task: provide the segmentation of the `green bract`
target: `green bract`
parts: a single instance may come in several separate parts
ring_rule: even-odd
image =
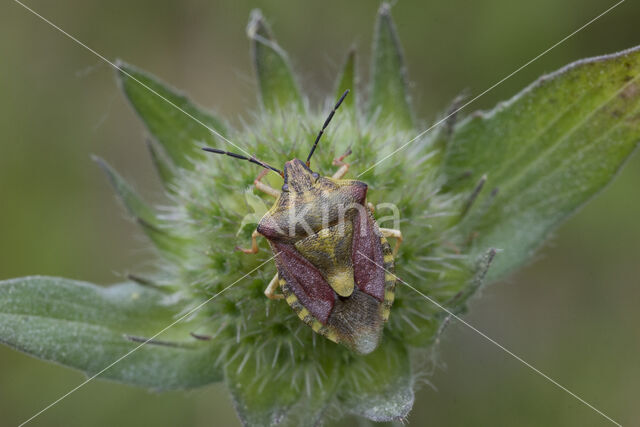
[[[226,381],[241,420],[248,425],[314,425],[324,419],[352,413],[380,422],[405,417],[412,407],[416,383],[427,354],[441,330],[447,314],[401,283],[380,348],[362,357],[313,333],[284,302],[267,300],[262,292],[276,270],[265,241],[256,256],[236,252],[235,246],[246,246],[259,218],[273,201],[250,187],[259,170],[252,165],[201,153],[205,145],[238,152],[211,129],[275,167],[294,157],[305,156],[337,95],[349,87],[352,91],[313,158],[313,168],[327,175],[333,172],[332,159],[351,148],[349,176],[369,183],[368,200],[374,204],[393,203],[399,208],[404,242],[396,262],[397,275],[457,314],[465,309],[468,300],[484,281],[498,279],[528,260],[552,229],[610,181],[640,139],[640,49],[574,63],[542,78],[492,111],[474,113],[457,123],[447,120],[386,160],[368,169],[429,126],[417,125],[410,105],[404,59],[388,5],[382,5],[377,18],[368,91],[358,91],[356,51],[349,52],[326,105],[309,106],[287,58],[258,11],[253,13],[248,27],[261,104],[253,124],[235,130],[152,76],[121,62],[117,81],[149,131],[148,147],[172,204],[161,212],[146,203],[106,162],[98,160],[129,213],[140,225],[159,253],[156,274],[107,288],[60,278],[31,277],[0,282],[0,341],[35,356],[95,374],[211,297],[215,298],[106,371],[100,377],[160,390],[193,388],[217,381]],[[281,184],[281,177],[270,173],[265,179],[277,189]],[[384,228],[386,211],[378,209],[378,220]],[[212,336],[207,342],[191,334]]]

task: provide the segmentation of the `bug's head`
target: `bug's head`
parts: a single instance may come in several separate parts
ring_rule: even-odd
[[[317,147],[319,141],[335,113],[349,92],[348,88],[342,95],[325,121],[315,140],[310,152],[305,163],[296,158],[285,163],[284,172],[252,156],[247,156],[214,148],[204,147],[203,150],[208,152],[226,155],[241,160],[245,160],[277,173],[284,178],[284,184],[282,188],[283,191],[303,192],[309,190],[315,183],[320,176],[309,168],[310,160]]]
[[[319,177],[318,173],[314,172],[302,161],[298,159],[293,159],[285,163],[284,168],[284,178],[283,191],[298,192],[298,193],[307,191],[313,186]]]

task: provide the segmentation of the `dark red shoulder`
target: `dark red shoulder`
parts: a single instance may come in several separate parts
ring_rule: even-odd
[[[352,197],[359,203],[364,205],[368,188],[367,184],[361,181],[353,180],[348,187]]]

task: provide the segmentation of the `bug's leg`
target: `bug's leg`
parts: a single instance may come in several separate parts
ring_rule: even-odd
[[[333,165],[341,167],[336,171],[332,177],[334,179],[340,179],[346,174],[348,170],[350,165],[348,163],[344,162],[344,158],[345,158],[350,154],[352,153],[351,149],[348,149],[343,155],[333,160]]]
[[[397,254],[400,246],[403,240],[402,234],[400,230],[383,228],[379,228],[381,233],[384,237],[391,237],[396,239],[396,243],[393,250],[393,256],[395,257]]]
[[[371,202],[367,202],[367,206],[371,213],[372,214],[376,213],[375,212],[375,207]]]
[[[275,275],[268,285],[264,292],[266,297],[270,299],[276,300],[277,299],[283,299],[285,295],[281,294],[277,294],[275,293],[278,287],[279,282],[279,278],[277,272]]]
[[[254,186],[258,189],[269,195],[274,196],[272,197],[278,198],[281,192],[277,190],[261,181],[264,176],[270,171],[266,169],[263,169],[254,181]]]
[[[258,252],[259,248],[257,242],[257,237],[261,234],[256,230],[255,229],[251,236],[252,240],[252,245],[250,249],[244,249],[240,247],[236,246],[236,249],[241,251],[245,253],[246,254],[254,254]]]

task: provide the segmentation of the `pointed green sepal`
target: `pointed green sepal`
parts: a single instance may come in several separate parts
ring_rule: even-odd
[[[141,198],[135,191],[107,162],[97,156],[93,156],[93,160],[97,163],[105,173],[119,198],[127,210],[141,227],[145,233],[156,246],[160,250],[166,254],[181,256],[185,241],[171,234],[162,220],[159,219],[153,209],[141,199]]]
[[[119,60],[117,74],[120,85],[127,98],[146,126],[148,130],[163,147],[176,166],[191,169],[191,159],[204,157],[201,150],[202,145],[217,146],[222,145],[216,132],[224,136],[226,132],[222,122],[190,101],[185,95],[170,87],[152,75]]]
[[[167,191],[173,191],[171,185],[175,179],[176,169],[167,156],[164,149],[161,146],[151,139],[147,139],[146,144],[152,160],[161,182]]]
[[[401,45],[391,16],[389,4],[383,3],[379,9],[374,34],[371,71],[372,78],[368,111],[368,118],[374,118],[383,123],[390,123],[401,129],[413,129],[414,125],[413,115],[410,104],[408,92],[407,75]]]
[[[473,276],[468,280],[464,288],[455,295],[451,300],[442,304],[455,314],[460,313],[467,309],[465,305],[472,296],[476,295],[481,287],[485,284],[485,280],[495,257],[497,253],[496,249],[491,248],[477,258]]]
[[[259,89],[261,103],[266,110],[271,112],[286,108],[293,107],[301,111],[303,110],[303,103],[301,94],[290,65],[286,52],[278,45],[259,10],[253,10],[247,29],[247,34],[251,41],[251,51]]]
[[[340,74],[336,82],[336,89],[334,94],[334,98],[337,99],[348,89],[350,93],[344,100],[341,108],[348,111],[355,111],[358,99],[356,65],[356,54],[355,47],[352,47],[348,53]]]

